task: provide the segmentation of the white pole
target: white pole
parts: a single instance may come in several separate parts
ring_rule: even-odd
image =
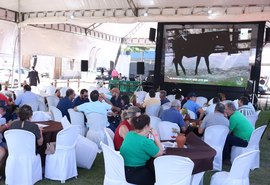
[[[18,88],[22,87],[21,86],[21,29],[20,25],[19,25],[22,19],[21,15],[20,4],[20,2],[22,1],[18,0],[18,15],[19,13],[18,18],[18,71],[19,69],[18,73],[19,75],[18,84]]]

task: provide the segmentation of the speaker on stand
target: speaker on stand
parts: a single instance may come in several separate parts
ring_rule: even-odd
[[[150,28],[149,33],[149,40],[155,42],[156,33],[156,29],[154,28]]]
[[[143,76],[145,72],[144,63],[145,62],[137,62],[137,73],[139,76],[139,81],[140,83],[137,89],[135,90],[138,91],[143,91],[142,84],[142,74]]]
[[[88,70],[88,60],[81,60],[81,71],[83,72],[87,72]]]
[[[259,81],[260,75],[260,66],[254,66],[256,65],[252,66],[251,67],[250,80],[252,80],[253,84],[251,97],[252,103],[253,105],[255,102],[255,97],[258,101],[258,97],[256,93],[255,94],[256,89],[257,81]]]

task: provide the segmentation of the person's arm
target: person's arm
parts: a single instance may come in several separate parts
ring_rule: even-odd
[[[201,108],[198,109],[199,117],[199,118],[197,119],[202,120],[205,114],[204,115],[204,110]]]
[[[16,106],[17,104],[19,106],[21,103],[22,99],[22,95],[21,95],[17,97],[14,102]]]
[[[158,146],[159,150],[159,152],[153,157],[157,157],[163,155],[164,151],[163,152],[163,147],[162,146],[158,135],[156,130],[152,128],[150,131],[151,134],[153,135],[155,144]]]
[[[38,72],[36,72],[36,74],[37,78],[36,76],[38,83],[40,83],[40,79],[39,78]]]
[[[122,125],[119,129],[119,135],[123,138],[125,138],[126,135],[129,131],[126,125]]]
[[[40,147],[43,143],[43,140],[42,129],[40,129],[40,137],[37,141],[37,143]]]

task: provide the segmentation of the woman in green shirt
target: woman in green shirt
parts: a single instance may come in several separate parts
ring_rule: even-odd
[[[139,185],[151,185],[155,183],[155,174],[146,166],[146,162],[152,157],[156,157],[163,154],[163,149],[161,144],[157,133],[150,125],[150,117],[147,115],[142,115],[138,117],[134,117],[131,121],[134,126],[134,131],[129,132],[126,136],[124,140],[120,149],[120,152],[124,159],[125,167],[125,173],[127,182]],[[151,134],[154,140],[150,139],[149,138]]]

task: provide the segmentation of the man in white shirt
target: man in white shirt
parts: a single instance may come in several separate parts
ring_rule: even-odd
[[[238,107],[239,105],[238,111],[242,113],[243,115],[247,116],[251,116],[256,114],[255,109],[249,105],[249,101],[247,97],[243,96],[241,96],[238,101]]]
[[[206,115],[210,113],[214,113],[215,112],[215,108],[218,102],[219,104],[220,100],[218,97],[214,97],[213,100],[213,104],[209,105],[206,110],[206,112],[205,110]]]

